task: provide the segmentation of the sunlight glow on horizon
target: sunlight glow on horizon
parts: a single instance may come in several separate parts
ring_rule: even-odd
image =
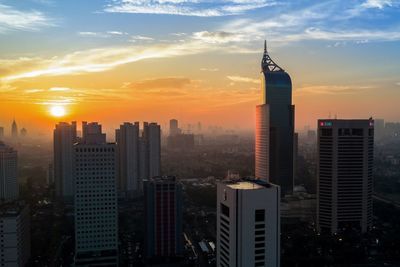
[[[66,115],[66,111],[64,106],[52,106],[50,109],[50,114],[55,117],[62,117]]]

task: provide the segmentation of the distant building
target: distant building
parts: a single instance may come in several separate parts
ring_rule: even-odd
[[[170,125],[169,134],[170,136],[174,136],[180,134],[181,132],[181,131],[178,126],[178,120],[174,119],[171,119],[170,121]]]
[[[27,130],[24,128],[22,128],[20,132],[21,137],[26,137],[27,135]]]
[[[18,199],[19,195],[19,188],[17,176],[17,151],[11,147],[7,146],[2,142],[0,142],[0,202],[9,202]]]
[[[118,266],[118,218],[116,172],[116,145],[111,143],[106,143],[105,135],[101,131],[101,125],[94,123],[89,124],[85,123],[84,141],[73,146],[75,171],[74,171],[76,192],[74,204],[75,214],[75,266]]]
[[[56,125],[53,134],[54,171],[55,187],[56,196],[63,199],[67,201],[72,201],[74,194],[74,183],[73,168],[73,145],[77,140],[76,122],[72,122],[71,124],[65,122],[61,122]]]
[[[3,140],[4,138],[4,127],[0,127],[0,140]]]
[[[195,144],[195,135],[193,134],[176,134],[178,135],[168,136],[167,143],[167,145],[168,149],[175,150],[189,150],[194,148]]]
[[[217,266],[228,267],[245,267],[249,266],[280,267],[280,187],[261,180],[241,180],[236,182],[218,183],[217,189]]]
[[[8,203],[0,206],[0,266],[15,266],[22,267],[26,266],[31,256],[31,249],[30,218],[30,214],[29,207],[18,203]]]
[[[18,128],[15,120],[14,118],[11,128],[11,137],[15,139],[18,138]]]
[[[375,133],[374,135],[376,140],[378,140],[378,141],[384,138],[385,136],[385,123],[384,119],[374,119],[374,129]]]
[[[292,85],[290,76],[271,59],[267,51],[266,42],[264,48],[264,52],[261,65],[262,71],[263,104],[267,104],[269,107],[269,175],[271,182],[280,186],[282,195],[288,194],[292,194],[293,190],[293,157],[294,123],[294,105],[292,105]]]
[[[171,176],[160,176],[149,179],[144,182],[145,202],[145,223],[146,227],[145,232],[145,238],[146,242],[145,247],[147,258],[165,258],[181,256],[183,252],[183,247],[182,198],[182,188],[181,184],[177,182],[175,177]]]
[[[366,120],[333,120],[327,119],[318,121],[318,187],[317,222],[320,230],[335,233],[345,229],[356,228],[365,233],[372,225],[372,204],[373,182],[373,166],[374,122],[372,119]]]
[[[255,176],[257,179],[261,179],[265,181],[269,182],[269,163],[270,165],[269,156],[269,152],[270,144],[269,135],[270,131],[269,122],[269,108],[267,104],[258,105],[256,109],[256,120],[255,143]]]

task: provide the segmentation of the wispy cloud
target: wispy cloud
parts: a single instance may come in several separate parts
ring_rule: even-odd
[[[228,79],[234,82],[240,82],[251,83],[258,84],[261,82],[257,79],[247,77],[239,76],[227,76]]]
[[[375,87],[364,85],[305,85],[307,86],[302,86],[296,89],[294,94],[298,96],[314,94],[323,95],[329,95],[350,94],[357,94],[369,89],[373,89]]]
[[[372,27],[368,22],[369,17],[363,17],[361,24],[359,20],[355,25],[351,20],[361,16],[360,10],[373,9],[381,9],[387,6],[393,6],[398,5],[392,1],[383,1],[374,0],[352,5],[355,2],[349,2],[344,4],[340,1],[327,1],[296,9],[288,8],[287,12],[281,13],[272,13],[268,19],[255,19],[245,18],[235,19],[227,22],[217,31],[224,32],[227,39],[239,41],[243,43],[249,43],[249,40],[258,41],[267,37],[269,41],[284,44],[306,40],[313,40],[334,41],[338,44],[342,44],[346,41],[357,44],[372,41],[395,41],[400,40],[400,30],[396,27]]]
[[[0,33],[4,33],[11,30],[36,31],[42,28],[47,27],[54,26],[55,24],[53,20],[41,12],[36,10],[18,10],[13,7],[6,5],[0,3]]]
[[[219,16],[236,15],[244,13],[251,10],[262,8],[267,6],[276,5],[276,2],[271,0],[255,0],[251,1],[247,0],[226,0],[222,1],[200,0],[121,0],[114,0],[103,9],[107,12],[118,13],[131,13],[154,14],[162,14],[188,16],[211,17]]]
[[[140,90],[159,89],[161,88],[166,89],[171,89],[169,88],[177,89],[181,88],[191,83],[192,81],[191,79],[183,77],[165,77],[161,78],[148,79],[144,80],[125,83],[122,88],[127,88]]]
[[[82,32],[78,32],[78,35],[85,37],[94,37],[105,38],[109,38],[119,36],[124,36],[128,35],[128,33],[119,31],[112,31],[100,32],[84,31],[80,31]]]
[[[156,44],[148,45],[113,46],[101,48],[78,51],[58,57],[46,58],[23,58],[0,60],[0,81],[13,81],[21,79],[32,78],[43,76],[54,76],[73,75],[107,71],[122,65],[144,60],[149,59],[156,59],[173,57],[217,51],[226,51],[239,53],[243,52],[241,48],[233,45],[228,49],[226,48],[230,46],[216,44],[210,45],[209,43],[199,40],[189,39],[187,42],[179,43]]]
[[[204,68],[200,68],[200,71],[215,72],[219,71],[219,69],[217,68],[206,68],[202,67]]]
[[[393,5],[393,1],[391,0],[368,0],[361,4],[362,7],[367,8],[375,8],[382,9],[386,6],[390,6],[389,7]]]

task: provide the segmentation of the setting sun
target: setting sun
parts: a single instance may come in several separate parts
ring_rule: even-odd
[[[55,117],[61,117],[65,115],[66,113],[66,111],[64,107],[62,106],[52,106],[50,110],[50,114]]]

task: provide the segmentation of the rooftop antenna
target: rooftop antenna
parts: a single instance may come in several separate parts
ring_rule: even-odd
[[[267,54],[268,54],[267,49],[267,40],[264,40],[264,53]]]

